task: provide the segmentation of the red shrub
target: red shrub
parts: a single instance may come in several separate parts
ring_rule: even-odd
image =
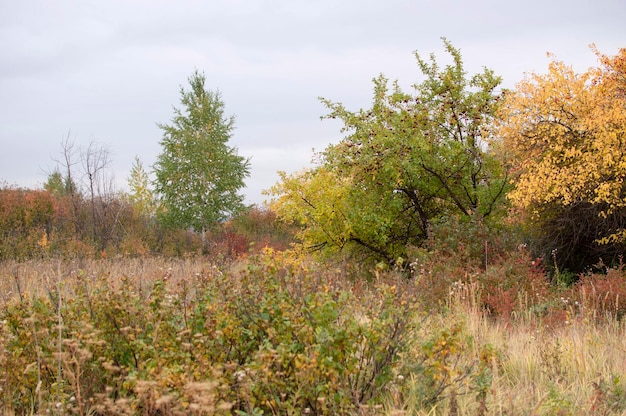
[[[624,271],[624,265],[620,265],[616,268],[607,269],[606,274],[594,273],[582,276],[578,283],[572,289],[572,296],[576,305],[587,312],[592,314],[598,318],[609,316],[620,318],[626,316],[626,271]]]
[[[510,252],[507,257],[502,257],[498,263],[493,265],[479,277],[483,290],[484,295],[482,301],[489,312],[495,316],[501,317],[507,320],[512,317],[513,312],[526,310],[530,308],[538,309],[539,305],[545,305],[550,296],[550,284],[540,259],[533,259],[525,247],[519,247],[517,251]]]

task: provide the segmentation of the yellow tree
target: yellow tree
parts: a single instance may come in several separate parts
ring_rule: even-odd
[[[341,250],[345,245],[349,225],[345,220],[345,216],[349,210],[347,196],[349,189],[350,181],[339,177],[331,171],[320,166],[314,169],[305,169],[287,176],[286,172],[279,172],[280,182],[267,191],[267,194],[278,196],[271,202],[271,209],[284,221],[296,224],[301,227],[297,237],[302,243],[299,247],[306,250],[331,249],[330,251]]]
[[[141,161],[138,156],[136,156],[128,179],[127,179],[130,190],[129,198],[132,205],[140,216],[147,220],[152,218],[156,215],[157,207],[156,199],[150,185],[150,181],[148,173],[145,170]]]
[[[499,111],[498,135],[502,138],[503,149],[509,153],[516,188],[508,194],[511,201],[528,214],[532,224],[539,230],[539,240],[543,249],[561,257],[563,265],[575,269],[583,268],[603,257],[616,256],[626,238],[626,154],[626,48],[613,57],[602,55],[593,47],[601,65],[579,74],[561,61],[551,61],[547,74],[533,74],[526,77],[512,91],[507,93]]]

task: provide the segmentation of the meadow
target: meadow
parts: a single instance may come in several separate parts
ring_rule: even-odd
[[[617,415],[626,414],[626,331],[618,291],[625,279],[620,267],[565,289],[549,284],[525,252],[508,262],[467,273],[441,263],[443,258],[411,263],[412,277],[399,270],[376,270],[369,280],[356,279],[347,265],[315,261],[268,249],[258,254],[217,264],[205,256],[136,258],[5,261],[0,266],[0,410],[1,414],[156,415],[325,415]]]
[[[372,110],[349,111],[342,103],[321,99],[329,113],[322,117],[341,121],[348,136],[315,155],[315,167],[280,176],[280,181],[266,192],[270,205],[243,207],[242,189],[250,164],[227,145],[234,119],[223,119],[220,97],[204,89],[204,75],[195,72],[171,126],[164,125],[163,151],[149,174],[137,157],[129,179],[130,193],[118,192],[106,185],[107,148],[75,146],[69,138],[62,143],[62,158],[42,189],[32,190],[0,184],[0,414],[5,415],[468,415],[626,415],[626,273],[622,259],[626,248],[623,146],[626,50],[611,58],[592,48],[602,66],[578,75],[560,60],[551,62],[548,74],[526,78],[511,91],[500,89],[501,78],[488,68],[468,78],[459,49],[442,39],[452,63],[444,66],[415,54],[424,79],[407,94],[382,74],[375,80]]]

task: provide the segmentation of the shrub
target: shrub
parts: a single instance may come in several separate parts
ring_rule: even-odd
[[[605,268],[605,273],[599,272],[588,273],[581,276],[580,281],[571,289],[571,296],[578,309],[582,308],[584,310],[595,315],[596,318],[605,318],[610,317],[621,319],[626,315],[626,272],[624,269],[624,265],[620,263],[619,266],[611,268]]]
[[[1,409],[21,414],[63,408],[67,413],[84,414],[216,414],[233,412],[294,414],[352,414],[363,404],[381,401],[402,353],[410,343],[415,324],[412,311],[415,304],[410,293],[397,284],[378,282],[374,286],[355,288],[337,277],[335,271],[326,271],[269,251],[252,259],[239,273],[223,273],[212,267],[174,282],[170,270],[152,278],[152,283],[122,275],[118,277],[106,271],[88,273],[82,270],[61,272],[58,286],[47,288],[48,297],[33,294],[7,302],[0,312],[0,360]]]

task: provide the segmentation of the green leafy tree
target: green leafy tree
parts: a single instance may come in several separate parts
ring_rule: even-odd
[[[238,155],[236,148],[228,145],[234,126],[234,116],[227,117],[224,113],[224,103],[219,92],[205,90],[205,76],[197,71],[189,78],[190,90],[181,87],[181,99],[182,109],[176,108],[171,124],[159,124],[164,134],[160,143],[163,149],[154,167],[156,176],[155,187],[163,208],[161,219],[165,225],[181,228],[189,228],[203,232],[244,208],[242,195],[237,192],[245,186],[244,179],[249,176],[249,160]]]
[[[53,172],[49,174],[46,182],[44,185],[44,189],[50,193],[56,196],[63,196],[66,192],[66,188],[64,179],[61,173],[57,167]]]
[[[418,66],[425,79],[414,87],[414,94],[403,93],[396,81],[391,85],[383,75],[374,80],[374,94],[372,108],[353,112],[348,110],[341,104],[322,99],[331,112],[326,118],[340,119],[344,124],[342,131],[350,133],[342,141],[325,149],[320,156],[320,165],[312,171],[287,177],[270,191],[275,195],[274,208],[282,217],[305,224],[302,236],[306,246],[357,253],[390,263],[403,256],[408,245],[418,245],[427,239],[433,222],[451,215],[460,216],[470,221],[481,221],[499,211],[507,187],[506,172],[490,150],[490,129],[500,96],[497,90],[501,80],[488,69],[469,78],[464,70],[460,52],[444,39],[445,46],[452,59],[452,64],[440,68],[432,54],[428,62],[416,54]]]

